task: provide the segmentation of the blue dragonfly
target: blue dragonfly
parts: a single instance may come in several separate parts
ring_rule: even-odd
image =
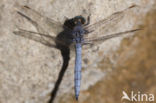
[[[121,11],[113,13],[113,14],[104,19],[92,24],[90,24],[90,15],[86,18],[80,15],[81,16],[75,16],[74,18],[68,19],[65,20],[64,24],[49,18],[43,15],[31,8],[27,6],[19,6],[17,12],[19,15],[23,17],[36,27],[37,31],[38,32],[32,31],[31,31],[17,27],[19,29],[15,31],[14,30],[14,34],[22,36],[27,38],[32,39],[45,45],[51,47],[61,48],[64,47],[71,47],[71,46],[75,48],[75,52],[76,56],[75,58],[74,79],[75,87],[74,85],[75,91],[75,97],[77,101],[79,96],[80,91],[81,79],[81,72],[82,64],[81,59],[82,59],[81,55],[82,51],[82,47],[89,45],[89,48],[98,43],[106,41],[106,40],[126,34],[134,32],[141,30],[140,28],[131,30],[125,30],[125,31],[107,35],[103,35],[96,38],[93,36],[98,33],[96,32],[100,29],[112,28],[111,27],[113,23],[113,25],[120,21],[128,11],[138,6],[134,5],[133,5],[129,7]],[[56,36],[52,36],[52,34],[58,35]],[[105,32],[100,32],[103,33]]]

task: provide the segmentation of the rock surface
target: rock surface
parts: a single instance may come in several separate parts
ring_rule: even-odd
[[[54,48],[50,48],[32,40],[23,37],[17,36],[12,33],[17,29],[17,25],[28,30],[34,30],[34,27],[17,15],[16,10],[16,5],[27,5],[46,16],[62,22],[64,21],[65,17],[71,18],[77,15],[82,14],[84,10],[91,13],[91,23],[94,23],[99,20],[105,18],[115,12],[125,9],[134,4],[139,5],[139,7],[127,13],[125,17],[115,26],[108,27],[107,31],[110,33],[134,29],[135,28],[145,26],[144,30],[137,32],[134,36],[130,35],[118,38],[114,38],[83,52],[83,61],[82,82],[79,103],[121,103],[122,91],[124,90],[128,92],[132,91],[140,91],[143,93],[152,93],[156,94],[156,81],[155,79],[156,73],[155,69],[156,65],[156,54],[155,56],[156,49],[155,45],[156,39],[155,34],[156,24],[155,20],[156,16],[155,0],[139,0],[135,1],[131,0],[118,0],[114,1],[110,0],[93,0],[95,1],[87,0],[45,0],[47,1],[39,0],[1,0],[0,3],[0,74],[0,103],[47,103],[50,98],[51,91],[54,87],[63,63],[60,51]],[[74,58],[71,54],[71,59],[67,71],[66,71],[54,102],[57,103],[75,103],[74,92],[73,85],[74,87]],[[104,31],[100,31],[99,35],[94,35],[96,36],[103,35]]]

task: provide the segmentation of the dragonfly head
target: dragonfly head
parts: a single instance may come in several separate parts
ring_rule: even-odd
[[[77,16],[73,18],[73,21],[76,27],[76,25],[81,25],[85,24],[85,18],[81,16]]]
[[[82,25],[85,24],[85,20],[86,21],[84,17],[80,16],[76,16],[76,17],[69,19],[65,20],[64,25],[64,27],[68,27],[68,28],[72,29],[76,26],[78,25]]]

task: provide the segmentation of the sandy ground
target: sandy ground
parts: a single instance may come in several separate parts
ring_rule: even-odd
[[[129,11],[120,21],[119,23],[114,23],[110,22],[111,25],[101,30],[95,35],[91,35],[94,37],[98,37],[107,34],[144,27],[144,30],[118,38],[112,39],[88,49],[89,50],[84,49],[82,54],[83,58],[82,67],[82,80],[81,91],[79,99],[79,103],[129,103],[129,101],[125,100],[121,101],[123,91],[130,95],[131,91],[149,94],[150,93],[156,95],[156,78],[155,80],[156,72],[155,68],[156,66],[156,54],[155,56],[156,48],[156,30],[156,8],[154,8],[155,0],[125,0],[127,1],[119,0],[114,1],[106,0],[76,0],[49,0],[45,1],[41,0],[1,0],[0,3],[0,75],[0,103],[47,103],[51,97],[51,93],[58,78],[63,63],[60,51],[52,47],[50,48],[38,42],[19,36],[12,34],[17,28],[17,26],[23,28],[36,31],[34,26],[17,14],[17,5],[26,5],[34,9],[43,15],[61,22],[63,22],[67,16],[69,18],[85,13],[82,11],[86,10],[86,14],[91,13],[91,23],[94,23],[111,15],[112,13],[123,10],[134,4],[139,5],[139,7]],[[74,96],[74,53],[71,51],[71,59],[60,86],[55,99],[54,103],[76,103]],[[51,36],[57,35],[51,32],[50,32]]]

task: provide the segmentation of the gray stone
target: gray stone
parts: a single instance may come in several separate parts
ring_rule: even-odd
[[[54,86],[61,68],[63,62],[60,51],[54,48],[50,48],[43,45],[37,42],[30,40],[26,38],[15,35],[13,33],[17,28],[19,26],[28,30],[36,30],[33,26],[25,20],[20,17],[16,12],[16,5],[26,5],[34,9],[44,15],[51,18],[63,23],[65,17],[71,18],[78,15],[82,14],[84,10],[91,13],[91,23],[94,23],[101,19],[105,18],[115,12],[125,9],[134,4],[140,5],[139,7],[127,13],[127,15],[115,26],[110,27],[107,29],[108,33],[118,32],[132,29],[137,28],[139,24],[141,24],[145,14],[152,9],[154,4],[154,0],[149,0],[148,2],[145,0],[136,0],[138,1],[130,0],[93,0],[95,1],[89,0],[32,0],[1,0],[0,3],[0,103],[47,103],[50,97],[49,93],[50,94]],[[120,46],[120,43],[123,37],[122,37],[109,40],[88,50],[84,50],[83,54],[83,58],[88,60],[86,65],[84,61],[82,64],[83,68],[81,89],[82,91],[86,90],[100,80],[103,79],[106,73],[104,69],[98,66],[100,62],[106,58],[110,60],[110,65],[116,65],[116,58],[112,57],[112,56]],[[70,94],[74,96],[74,88],[73,90],[74,82],[74,55],[72,55],[69,65],[59,89],[55,102],[57,103],[60,97],[62,97],[66,94]],[[99,36],[104,35],[104,31],[100,31],[99,35],[95,35],[95,37]],[[129,38],[132,36],[124,36]],[[108,68],[111,69],[112,67]]]

